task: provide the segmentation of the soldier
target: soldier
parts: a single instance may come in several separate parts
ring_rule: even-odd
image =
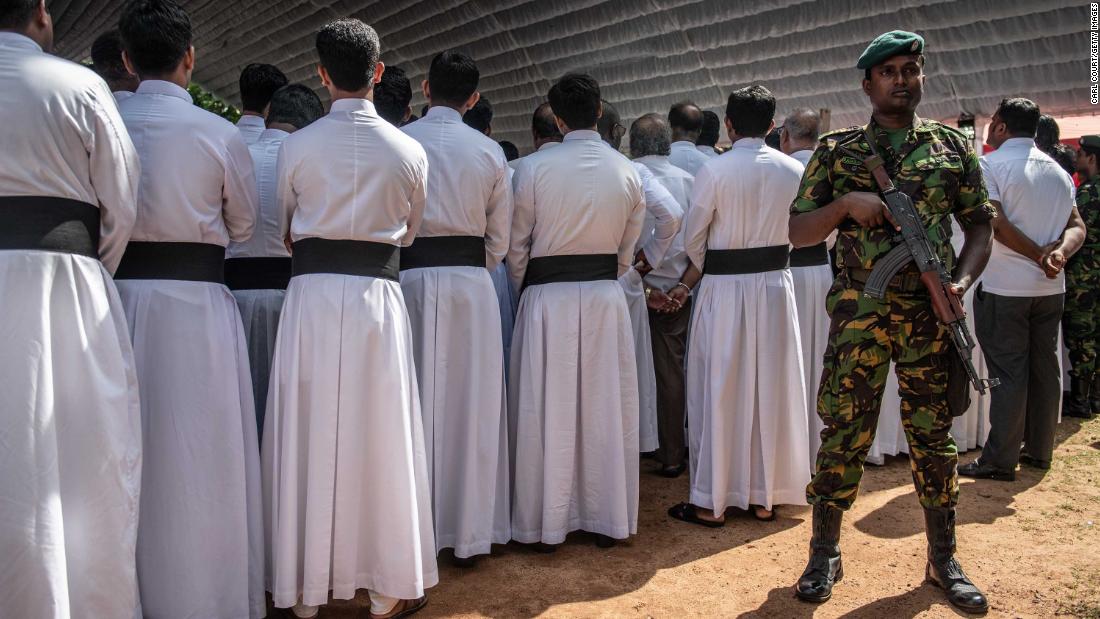
[[[814,477],[807,488],[807,500],[813,507],[813,532],[809,562],[795,589],[799,598],[816,603],[830,599],[833,585],[843,576],[839,546],[841,515],[855,500],[866,456],[872,443],[890,360],[896,364],[914,482],[924,512],[929,546],[926,578],[946,591],[949,602],[967,612],[983,612],[989,607],[985,597],[964,573],[954,556],[955,506],[958,498],[957,449],[949,433],[952,420],[946,397],[948,355],[954,354],[945,329],[938,323],[914,265],[910,264],[892,280],[883,301],[865,297],[862,288],[876,262],[893,248],[895,224],[864,161],[878,152],[895,184],[912,198],[926,225],[931,243],[949,267],[955,265],[948,216],[953,214],[965,232],[965,241],[950,289],[959,298],[982,272],[991,251],[993,209],[988,201],[977,157],[967,139],[957,130],[915,116],[924,86],[923,38],[910,32],[892,31],[873,40],[856,65],[865,72],[862,87],[874,108],[870,124],[825,134],[807,166],[790,218],[790,240],[796,248],[819,244],[836,228],[839,274],[826,300],[831,322],[816,410],[825,425]]]
[[[1100,135],[1086,135],[1078,141],[1081,147],[1077,161],[1077,170],[1081,177],[1086,179],[1077,190],[1076,204],[1086,228],[1086,241],[1065,267],[1067,290],[1063,320],[1063,331],[1072,366],[1070,393],[1063,408],[1063,416],[1090,418],[1100,412],[1100,374],[1097,367],[1098,334],[1097,329],[1097,287],[1100,283]]]

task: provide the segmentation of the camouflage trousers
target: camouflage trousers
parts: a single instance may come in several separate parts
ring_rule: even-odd
[[[913,479],[921,504],[926,507],[955,506],[958,497],[957,448],[949,432],[953,421],[946,402],[947,354],[953,354],[946,331],[937,322],[926,294],[889,291],[883,301],[865,297],[861,288],[853,286],[842,271],[830,291],[827,306],[831,321],[816,409],[824,424],[814,475],[807,489],[807,501],[812,504],[825,503],[846,510],[855,502],[865,461],[875,435],[882,397],[891,360],[895,363],[901,399],[901,420],[907,438]]]
[[[1098,306],[1096,285],[1100,285],[1100,281],[1074,281],[1067,272],[1067,290],[1062,324],[1064,341],[1067,348],[1071,365],[1070,376],[1085,381],[1091,381],[1098,371],[1097,360],[1100,321],[1097,317]]]

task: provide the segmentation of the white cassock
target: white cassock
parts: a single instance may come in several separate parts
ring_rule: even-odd
[[[713,158],[719,156],[719,154],[713,147],[709,146],[701,145],[697,145],[696,149],[701,152],[709,158]]]
[[[226,250],[227,268],[227,282],[238,305],[246,338],[258,431],[262,435],[272,357],[274,353],[278,321],[285,295],[285,288],[271,288],[263,271],[271,270],[269,259],[289,261],[289,254],[282,235],[280,215],[276,198],[278,152],[289,133],[278,129],[266,129],[248,149],[252,159],[259,203],[259,210],[253,234],[247,241],[230,243]],[[240,279],[230,277],[234,266],[242,267]],[[288,263],[273,268],[290,268]]]
[[[806,397],[793,284],[789,268],[756,273],[704,275],[695,290],[687,362],[687,401],[691,481],[690,502],[721,517],[727,505],[746,509],[749,505],[803,504],[810,475],[807,440]],[[685,220],[684,243],[691,262],[702,271],[708,251],[788,246],[788,209],[798,190],[802,169],[796,160],[765,146],[761,138],[743,138],[734,143],[732,150],[706,164],[696,176],[691,208]]]
[[[253,399],[245,339],[236,302],[225,284],[174,278],[123,278],[130,259],[126,257],[116,275],[133,342],[139,378],[145,451],[137,555],[143,610],[146,617],[262,617],[266,610],[262,584],[263,557],[259,457]],[[175,84],[155,79],[142,81],[135,95],[120,103],[121,114],[143,164],[136,224],[127,253],[165,243],[197,243],[216,250],[252,235],[258,207],[252,165],[247,148],[233,124],[194,105],[187,91]]]
[[[489,553],[491,544],[506,544],[511,538],[509,500],[509,460],[500,312],[490,272],[500,264],[507,252],[512,205],[510,169],[498,143],[464,124],[461,114],[449,107],[433,106],[424,117],[402,129],[426,151],[429,168],[427,198],[417,239],[407,253],[419,252],[431,263],[429,242],[437,237],[484,238],[481,249],[466,256],[478,263],[459,266],[428,266],[401,270],[401,284],[411,322],[434,516],[436,550],[451,547],[458,558]]]
[[[410,325],[400,284],[395,279],[330,273],[309,273],[292,277],[280,320],[262,445],[269,590],[277,607],[291,607],[302,597],[304,605],[324,605],[329,598],[351,599],[358,588],[370,589],[373,597],[417,598],[438,581],[428,476]],[[283,220],[294,242],[315,238],[407,246],[414,238],[424,208],[428,163],[422,146],[380,117],[369,100],[343,99],[333,102],[329,114],[286,138],[279,162],[279,199]]]
[[[635,352],[639,390],[639,450],[644,453],[655,451],[658,447],[656,380],[648,312],[642,276],[632,267],[618,279],[626,296],[635,345]],[[678,202],[645,165],[635,162],[634,166],[641,180],[646,204],[646,215],[641,235],[635,249],[644,251],[649,264],[655,268],[661,265],[679,230],[683,214]]]
[[[114,91],[112,94],[116,101],[116,103],[120,103],[126,99],[127,99],[135,94],[130,91]]]
[[[250,147],[258,141],[266,129],[266,122],[263,117],[249,114],[244,114],[239,119],[236,125],[246,145]]]
[[[89,69],[45,53],[31,38],[0,31],[0,106],[6,119],[0,135],[0,340],[0,562],[0,616],[45,619],[95,617],[140,618],[135,559],[142,453],[137,379],[122,305],[109,272],[117,266],[134,224],[139,163],[106,84]],[[12,196],[76,200],[98,221],[100,260],[91,256],[96,248],[85,234],[86,254],[13,248],[5,234],[30,229],[16,220],[20,209],[55,208],[53,204],[34,206],[10,204]]]
[[[514,463],[512,526],[514,539],[526,543],[560,544],[569,532],[579,529],[620,539],[636,532],[639,470],[638,391],[631,324],[622,287],[613,280],[544,283],[527,287],[521,296],[514,337],[509,378],[509,419]],[[520,290],[531,260],[547,256],[613,255],[621,275],[630,267],[645,214],[644,194],[636,171],[626,158],[606,146],[595,131],[582,130],[569,132],[560,146],[525,157],[515,176],[516,192],[508,264],[513,283]]]
[[[674,165],[684,170],[694,177],[698,174],[702,167],[712,159],[698,150],[694,143],[686,141],[675,141],[670,146],[669,162]]]
[[[828,259],[827,247],[835,241],[835,231],[827,241],[815,247],[802,250],[803,254],[817,258],[819,253],[823,254],[824,264],[795,266],[797,249],[792,254],[791,273],[794,287],[799,326],[807,399],[808,445],[811,468],[815,466],[817,454],[821,441],[821,432],[825,426],[817,412],[817,395],[823,368],[823,357],[827,342],[830,319],[826,307],[826,299],[834,278]],[[790,155],[804,166],[812,155],[813,150],[800,150]]]

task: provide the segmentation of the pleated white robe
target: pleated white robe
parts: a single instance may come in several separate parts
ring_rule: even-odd
[[[521,296],[513,342],[509,383],[509,416],[513,460],[512,536],[517,542],[558,544],[573,530],[584,530],[622,540],[636,532],[638,499],[638,389],[633,335],[623,288],[615,281],[555,282],[527,287]],[[645,205],[640,179],[628,160],[605,145],[595,131],[571,131],[560,146],[525,157],[515,175],[516,192],[508,264],[514,286],[521,289],[529,258],[576,254],[617,254],[620,274],[628,270],[643,221]]]
[[[263,442],[264,507],[268,555],[267,584],[276,607],[325,604],[329,598],[350,599],[360,587],[387,596],[413,600],[437,582],[429,483],[409,321],[400,284],[387,279],[323,273],[295,276],[288,287],[277,338]],[[428,164],[423,148],[378,116],[370,100],[344,99],[333,102],[329,114],[286,138],[279,162],[279,199],[284,227],[295,241],[311,237],[409,245],[416,233],[424,206]]]
[[[142,457],[137,379],[122,306],[109,272],[116,268],[134,223],[139,163],[106,84],[88,69],[45,53],[29,37],[0,31],[0,109],[4,109],[5,125],[0,131],[0,196],[39,196],[78,200],[100,208],[100,260],[60,252],[0,250],[0,481],[0,616],[45,619],[96,617],[140,618],[135,555]]]
[[[489,270],[500,264],[507,251],[512,205],[511,171],[498,144],[465,124],[457,110],[436,105],[421,119],[402,130],[423,146],[429,160],[428,195],[418,237],[469,236],[485,238],[485,267],[461,266],[416,268],[402,271],[401,282],[411,323],[432,500],[436,549],[451,548],[461,558],[490,553],[491,544],[505,544],[510,540],[509,469],[504,365],[500,308]]]
[[[764,273],[703,276],[695,291],[687,360],[687,405],[691,481],[690,502],[721,517],[728,505],[747,509],[750,505],[803,504],[810,475],[806,390],[793,281],[788,268]],[[703,271],[706,251],[787,245],[788,209],[797,192],[802,170],[798,162],[764,145],[762,138],[744,138],[735,142],[731,151],[706,163],[696,176],[692,204],[685,221],[684,244],[692,263]]]
[[[227,287],[216,283],[160,279],[128,279],[117,281],[133,343],[141,396],[142,432],[145,449],[137,556],[143,611],[146,617],[184,617],[255,618],[264,616],[262,522],[258,441],[246,344],[237,305]],[[206,243],[224,246],[251,236],[257,214],[257,196],[250,154],[236,128],[230,123],[193,105],[186,90],[170,82],[145,80],[134,95],[120,103],[120,111],[144,167],[133,241]]]
[[[831,267],[824,265],[790,268],[797,310],[806,390],[809,460],[811,467],[814,465],[821,442],[821,432],[825,427],[817,411],[817,394],[823,368],[823,357],[828,339],[829,317],[825,306],[828,293],[834,279]]]

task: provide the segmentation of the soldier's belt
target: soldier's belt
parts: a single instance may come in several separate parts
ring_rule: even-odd
[[[899,292],[904,292],[909,293],[916,292],[926,289],[920,279],[920,272],[907,271],[896,275],[890,280],[887,289]],[[849,281],[856,285],[857,288],[862,288],[867,282],[871,275],[872,271],[868,269],[856,268],[846,268],[845,272]]]

